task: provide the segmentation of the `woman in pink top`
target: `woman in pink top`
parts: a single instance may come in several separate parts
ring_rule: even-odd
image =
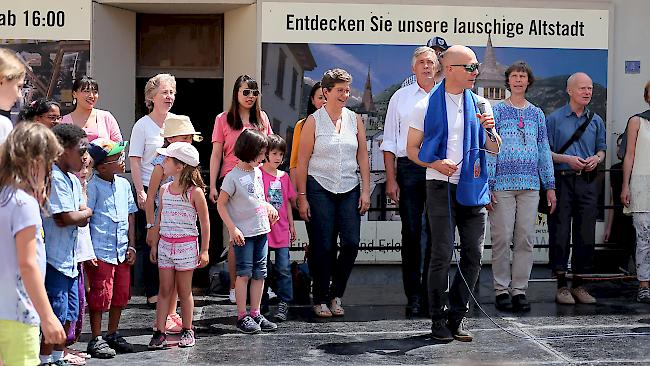
[[[97,81],[90,77],[84,75],[83,77],[74,81],[73,86],[73,102],[76,108],[69,114],[63,116],[61,123],[75,124],[80,127],[87,133],[89,142],[94,140],[99,137],[106,138],[119,143],[123,138],[118,123],[114,117],[110,112],[94,108],[99,98],[98,87]]]
[[[256,129],[268,135],[273,133],[267,115],[260,108],[258,83],[248,75],[240,75],[234,83],[231,106],[228,110],[221,113],[216,117],[212,138],[213,149],[210,159],[209,199],[215,204],[218,198],[217,177],[221,181],[225,175],[235,167],[238,161],[234,154],[234,148],[236,140],[245,128],[251,128]],[[228,260],[231,286],[230,301],[234,303],[234,285],[236,280],[234,251],[231,245],[228,254]]]

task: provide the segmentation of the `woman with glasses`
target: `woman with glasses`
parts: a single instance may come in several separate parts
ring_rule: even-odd
[[[83,129],[87,134],[89,143],[99,137],[106,138],[116,142],[121,142],[123,139],[118,123],[114,117],[110,112],[96,108],[94,108],[99,98],[98,85],[97,81],[86,75],[74,81],[72,95],[75,108],[70,114],[63,116],[60,123],[72,123]]]
[[[212,137],[212,150],[210,161],[209,199],[215,204],[218,197],[218,189],[225,175],[235,167],[238,161],[234,153],[235,142],[244,129],[255,129],[267,135],[273,134],[268,117],[265,112],[261,110],[259,98],[260,93],[257,81],[247,75],[240,75],[234,83],[231,104],[228,110],[221,113],[216,117]],[[235,293],[234,288],[236,276],[234,248],[231,244],[228,251],[228,267],[230,278],[230,290],[229,299],[231,303],[235,303]],[[227,230],[223,230],[224,238],[227,237]]]
[[[516,62],[505,70],[505,85],[512,95],[494,107],[495,128],[503,141],[499,155],[488,159],[489,184],[491,192],[491,203],[488,207],[489,213],[492,248],[492,265],[496,298],[495,305],[498,310],[529,311],[531,306],[525,296],[533,263],[533,243],[532,238],[536,221],[540,187],[547,190],[547,200],[550,204],[550,212],[554,212],[556,203],[554,172],[546,129],[545,117],[541,109],[526,101],[525,94],[535,79],[529,66],[523,62]],[[510,261],[510,248],[513,244],[512,265]]]
[[[54,127],[61,122],[60,104],[52,99],[41,98],[31,102],[22,109],[18,116],[18,121],[28,121],[40,123],[49,128]]]

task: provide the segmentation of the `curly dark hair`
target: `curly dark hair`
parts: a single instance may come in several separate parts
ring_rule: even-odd
[[[81,140],[87,137],[87,135],[85,131],[79,127],[73,124],[60,124],[52,128],[52,131],[56,136],[59,142],[63,148],[69,148],[78,146]]]

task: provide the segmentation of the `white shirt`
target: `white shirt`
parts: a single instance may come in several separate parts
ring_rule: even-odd
[[[403,157],[407,156],[406,148],[408,131],[410,124],[410,120],[408,119],[412,112],[415,105],[423,99],[428,99],[429,94],[416,83],[413,83],[396,91],[391,98],[388,107],[384,127],[383,141],[380,148],[383,151],[391,152],[397,157]]]
[[[463,99],[461,94],[454,95],[445,92],[448,128],[448,136],[446,158],[457,163],[461,162],[453,175],[449,177],[431,168],[426,168],[426,180],[435,180],[448,181],[454,184],[458,184],[462,167],[463,153],[464,125]],[[413,111],[409,119],[411,122],[410,127],[424,132],[424,121],[427,111],[429,102],[429,98],[425,98],[414,106]],[[486,113],[492,114],[492,108],[489,102],[484,98],[477,95],[478,100],[484,102],[486,107]]]
[[[136,122],[132,130],[129,146],[129,157],[142,157],[140,172],[142,181],[144,186],[148,187],[154,167],[152,161],[156,154],[156,149],[163,146],[164,139],[161,135],[163,128],[159,127],[147,114]]]
[[[357,154],[358,146],[356,113],[346,108],[342,111],[340,131],[336,132],[334,124],[324,106],[312,114],[315,120],[315,138],[313,150],[308,167],[308,175],[312,176],[325,190],[337,194],[349,192],[359,185]]]
[[[12,130],[13,129],[13,125],[10,119],[3,115],[0,115],[0,143],[3,143],[6,139],[9,134]]]

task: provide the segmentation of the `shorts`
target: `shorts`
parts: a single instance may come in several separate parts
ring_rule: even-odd
[[[49,264],[47,264],[46,270],[45,285],[46,291],[53,311],[55,315],[63,325],[67,322],[72,322],[77,320],[79,312],[78,281],[78,277],[72,278],[66,276]]]
[[[252,278],[258,280],[266,278],[267,274],[268,243],[266,233],[251,237],[245,237],[245,244],[241,246],[239,245],[234,245],[235,256],[236,260],[236,276]]]
[[[197,269],[199,260],[198,239],[197,237],[190,237],[176,238],[160,237],[158,248],[158,268],[163,269],[172,269],[178,271],[185,271]]]
[[[126,307],[130,298],[130,285],[131,267],[126,261],[117,265],[97,260],[97,266],[93,266],[92,263],[85,263],[86,276],[86,280],[90,287],[87,299],[89,310],[95,312],[105,312],[112,308],[117,308],[122,309]]]
[[[0,363],[6,366],[19,365],[40,365],[39,354],[40,339],[39,336],[39,327],[15,321],[5,320],[0,320]]]

